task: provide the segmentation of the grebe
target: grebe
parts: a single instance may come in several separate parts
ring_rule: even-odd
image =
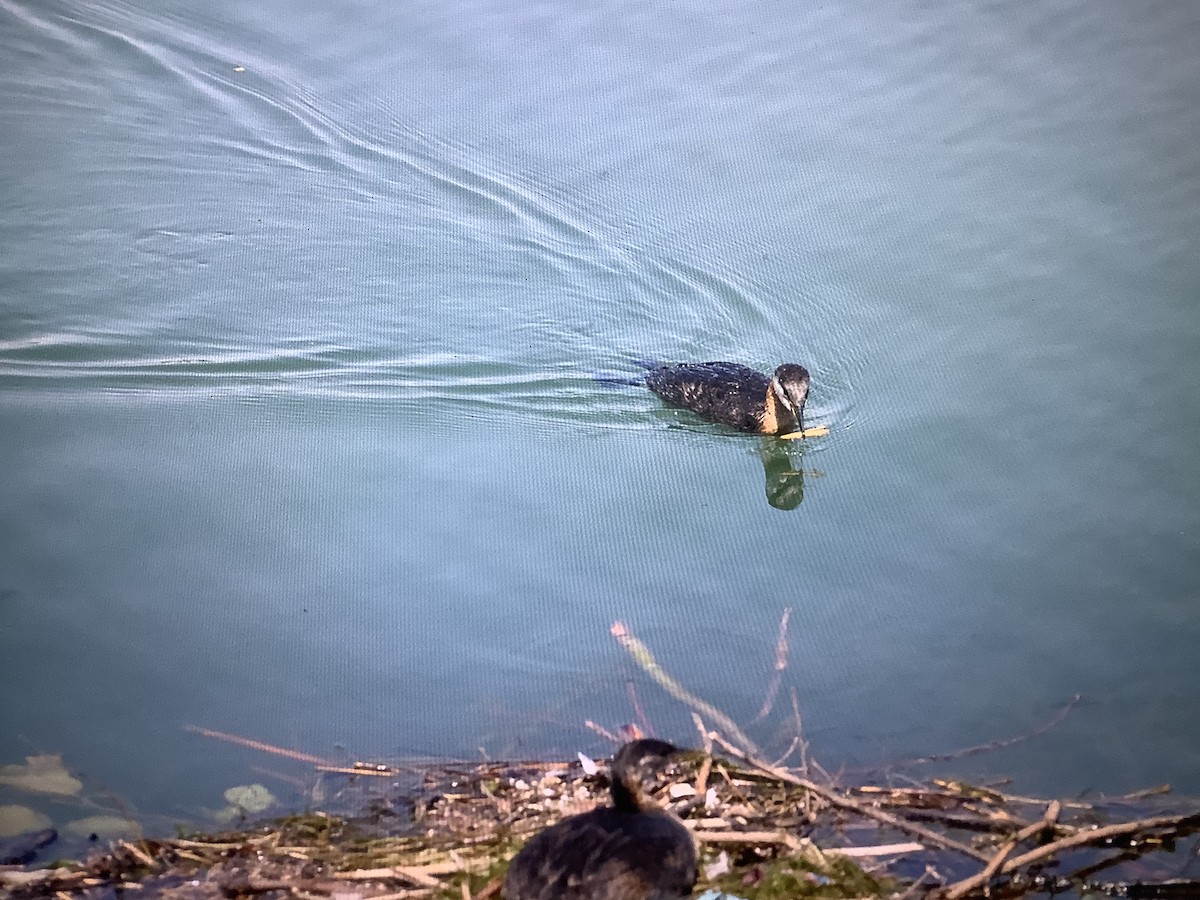
[[[670,404],[691,410],[709,421],[747,431],[768,434],[793,432],[802,428],[802,417],[810,380],[809,373],[803,366],[787,363],[779,366],[771,377],[737,363],[716,361],[661,366],[650,371],[645,378],[646,386]]]
[[[612,806],[569,817],[534,836],[509,864],[502,892],[503,900],[673,900],[690,896],[697,876],[697,852],[692,836],[676,817],[658,808],[645,791],[642,781],[663,765],[679,749],[661,740],[641,739],[623,745],[610,764]]]

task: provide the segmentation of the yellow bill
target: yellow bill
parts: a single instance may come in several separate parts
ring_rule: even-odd
[[[777,436],[781,439],[786,440],[792,440],[825,436],[829,434],[829,428],[826,426],[819,426]]]

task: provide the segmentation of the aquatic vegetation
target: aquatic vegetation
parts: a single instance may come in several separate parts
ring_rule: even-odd
[[[51,827],[51,819],[39,811],[20,805],[9,804],[0,806],[0,838],[13,836],[28,832],[36,831]]]
[[[222,794],[229,805],[213,814],[217,821],[227,824],[241,818],[258,815],[277,805],[278,801],[265,786],[258,784],[231,787]]]
[[[83,785],[81,781],[70,774],[64,765],[61,756],[56,754],[27,756],[25,765],[15,764],[0,766],[0,783],[22,790],[38,793],[68,796],[77,795],[82,789]]]

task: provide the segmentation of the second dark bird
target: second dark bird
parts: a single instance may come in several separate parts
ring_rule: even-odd
[[[697,855],[694,839],[679,819],[658,807],[646,792],[645,783],[679,750],[671,744],[656,739],[643,739],[624,744],[610,763],[612,805],[568,818],[534,836],[510,863],[502,893],[504,900],[674,900],[690,896],[697,876]]]

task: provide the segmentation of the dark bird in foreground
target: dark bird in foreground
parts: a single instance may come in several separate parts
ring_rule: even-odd
[[[690,410],[709,421],[747,431],[765,434],[780,434],[800,430],[810,379],[808,371],[802,366],[789,363],[781,364],[770,377],[738,363],[716,361],[662,366],[652,369],[644,379],[648,388],[670,404]]]
[[[643,786],[679,748],[660,740],[641,739],[623,745],[610,764],[612,805],[565,819],[533,837],[510,863],[502,891],[503,900],[675,900],[690,896],[697,876],[697,851],[692,836],[679,819],[656,806]]]

